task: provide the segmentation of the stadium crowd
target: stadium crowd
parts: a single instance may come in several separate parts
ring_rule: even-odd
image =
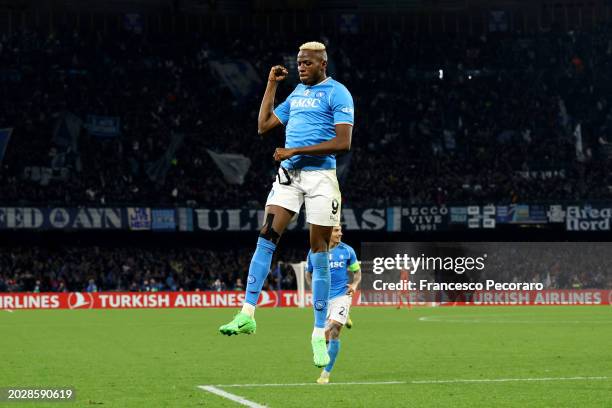
[[[232,93],[212,67],[220,61],[248,60],[263,82],[271,65],[284,62],[293,74],[279,90],[279,99],[287,96],[297,79],[292,65],[297,45],[306,38],[287,36],[263,39],[239,34],[233,37],[151,37],[130,33],[101,35],[62,31],[52,37],[25,31],[0,38],[0,90],[0,128],[15,127],[0,171],[0,192],[4,204],[74,204],[176,203],[216,207],[262,207],[275,170],[271,152],[284,142],[281,129],[261,139],[254,130],[264,83],[255,84],[250,93],[240,96]],[[344,35],[322,38],[330,44],[330,74],[348,86],[354,96],[357,114],[348,176],[343,181],[343,200],[347,206],[461,202],[505,202],[610,198],[612,183],[609,168],[609,147],[612,142],[612,43],[609,26],[592,32],[501,34],[471,38],[433,38],[417,41],[396,35]],[[71,112],[84,121],[88,114],[120,117],[121,136],[103,139],[91,136],[82,128],[76,143],[59,161],[70,173],[47,182],[32,181],[25,167],[57,165],[59,148],[52,137],[56,123],[63,112]],[[228,184],[207,153],[207,148],[220,153],[240,153],[252,162],[243,185]],[[159,161],[174,141],[176,148],[162,167]]]
[[[95,291],[157,291],[244,290],[248,265],[251,257],[251,249],[230,250],[188,249],[84,247],[33,247],[5,248],[0,254],[0,292],[28,291],[32,292]],[[264,286],[268,289],[295,289],[295,275],[289,265],[277,261]],[[286,249],[276,256],[281,259],[300,259],[299,251]]]
[[[0,202],[4,205],[109,205],[140,204],[262,208],[276,170],[271,153],[284,142],[282,128],[260,138],[256,132],[257,114],[269,66],[284,63],[293,74],[279,89],[278,100],[285,98],[297,81],[294,63],[297,45],[320,35],[266,37],[243,34],[208,37],[195,33],[187,37],[141,35],[132,33],[79,33],[62,29],[51,37],[27,30],[0,36],[0,128],[15,128],[4,154],[0,159]],[[603,27],[592,32],[485,35],[473,38],[404,38],[399,34],[377,35],[353,34],[321,38],[329,45],[330,74],[347,86],[355,98],[356,120],[351,153],[343,159],[349,170],[341,179],[344,207],[460,203],[496,203],[604,199],[612,197],[610,164],[612,137],[612,28]],[[195,290],[243,290],[252,248],[216,250],[193,248],[39,247],[5,247],[0,254],[0,291]],[[612,288],[609,276],[595,264],[586,271],[568,270],[546,263],[534,268],[524,265],[495,280],[546,282],[548,288]],[[84,122],[89,115],[120,118],[120,136],[96,138],[83,125],[73,138],[56,130],[68,111]],[[295,289],[295,277],[287,263],[303,261],[305,248],[278,251],[266,288]],[[237,153],[249,158],[251,165],[242,185],[228,184],[207,152]],[[217,67],[229,61],[249,72],[246,60],[262,82],[249,78],[242,90],[230,89]],[[33,177],[33,168],[65,168],[52,173],[49,180]]]
[[[101,247],[33,247],[7,248],[0,253],[0,292],[125,291],[201,291],[244,290],[251,253],[251,248],[235,250],[215,250],[196,248],[123,248]],[[612,289],[612,278],[602,257],[601,248],[590,248],[586,245],[577,245],[566,252],[525,247],[517,252],[521,257],[513,257],[514,250],[506,251],[504,257],[492,257],[483,273],[466,274],[467,279],[484,282],[487,278],[500,282],[527,282],[542,283],[546,289]],[[296,277],[290,263],[299,262],[305,259],[305,249],[287,247],[275,255],[272,270],[264,287],[269,290],[296,289]],[[515,262],[508,262],[508,257]]]

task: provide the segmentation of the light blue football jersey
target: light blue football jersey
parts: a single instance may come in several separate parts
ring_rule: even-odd
[[[309,146],[330,140],[335,137],[335,125],[343,123],[354,125],[354,108],[352,96],[346,87],[328,76],[324,81],[312,86],[299,84],[283,103],[278,105],[274,112],[282,124],[286,126],[286,148]],[[281,165],[288,169],[298,169],[311,170],[336,168],[336,160],[334,154],[328,155],[297,155],[283,161]]]
[[[331,279],[330,286],[330,293],[329,300],[339,296],[346,295],[347,291],[347,284],[352,282],[352,278],[349,282],[349,271],[353,273],[360,269],[360,266],[353,248],[341,241],[337,246],[330,251],[330,275]],[[312,274],[313,272],[313,267],[311,259],[311,251],[309,251],[307,258],[307,271]]]

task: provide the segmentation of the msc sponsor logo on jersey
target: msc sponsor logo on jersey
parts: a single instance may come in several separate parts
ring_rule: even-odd
[[[291,101],[291,108],[315,108],[320,106],[320,100],[315,98],[293,98]]]
[[[344,268],[345,264],[345,262],[343,261],[330,261],[330,268]]]

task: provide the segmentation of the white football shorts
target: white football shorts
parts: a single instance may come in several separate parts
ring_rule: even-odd
[[[345,325],[347,321],[350,309],[352,302],[352,297],[348,295],[343,295],[335,297],[329,300],[328,305],[327,320],[333,320],[343,325]]]
[[[335,169],[306,170],[298,169],[289,170],[280,167],[265,205],[277,205],[296,213],[296,218],[303,204],[305,204],[306,216],[306,221],[311,224],[323,226],[340,226],[341,202],[341,195]]]

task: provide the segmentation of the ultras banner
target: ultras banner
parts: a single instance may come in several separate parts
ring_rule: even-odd
[[[479,229],[484,230],[496,229],[503,225],[525,225],[554,226],[571,231],[609,231],[612,217],[612,203],[606,204],[570,204],[532,205],[528,204],[447,206],[420,205],[373,208],[343,208],[340,221],[346,231],[416,232]],[[223,232],[258,231],[262,225],[265,210],[260,209],[188,208],[118,207],[0,207],[0,229],[69,230],[86,230],[93,229],[147,231]],[[302,211],[295,222],[288,226],[288,231],[304,231],[309,228]]]

